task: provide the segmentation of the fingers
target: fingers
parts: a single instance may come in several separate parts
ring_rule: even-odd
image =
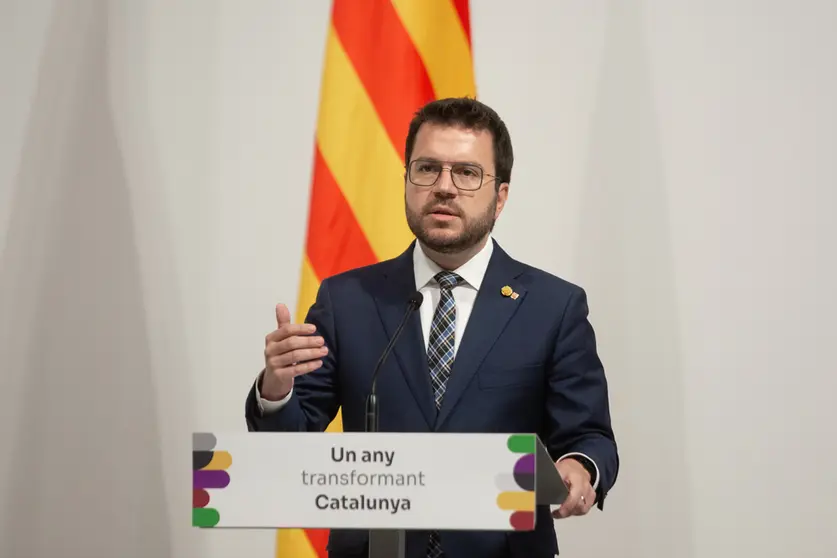
[[[585,515],[590,511],[595,504],[596,498],[596,494],[591,485],[579,475],[570,473],[565,479],[570,489],[569,494],[558,510],[553,512],[553,517],[558,518],[562,518]]]
[[[278,342],[293,336],[303,336],[312,334],[316,331],[316,327],[311,324],[284,324],[266,336],[266,345],[272,342]]]
[[[290,377],[294,377],[312,372],[323,366],[323,360],[309,360],[309,361],[297,363],[291,366],[285,367],[277,370],[277,373]]]
[[[296,349],[289,351],[283,351],[279,350],[273,355],[268,355],[268,363],[270,367],[275,369],[282,368],[307,361],[324,358],[328,353],[327,347],[323,346],[317,347]],[[276,346],[282,345],[277,343]]]
[[[266,358],[277,356],[297,350],[304,349],[314,349],[324,347],[324,338],[321,336],[302,336],[296,335],[278,341],[274,341],[269,338],[266,344],[265,353]]]
[[[273,332],[267,336],[264,354],[267,366],[275,372],[308,361],[325,358],[329,351],[322,336],[310,336],[315,330],[315,326],[308,324],[285,324],[278,330]],[[282,374],[288,374],[288,371],[282,370]]]
[[[291,318],[290,313],[287,307],[284,304],[280,303],[276,306],[277,329],[281,329],[283,325],[291,324]]]
[[[578,483],[571,484],[569,494],[558,510],[558,517],[565,518],[577,514],[579,510],[578,508],[582,505],[581,498],[585,493],[582,482],[576,482]]]
[[[592,487],[588,484],[584,493],[581,508],[580,506],[578,515],[585,515],[592,509],[596,502],[596,494]]]

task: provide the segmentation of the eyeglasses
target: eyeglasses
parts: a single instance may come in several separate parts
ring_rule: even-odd
[[[482,185],[485,177],[498,178],[493,175],[485,173],[480,166],[468,163],[453,163],[449,165],[444,165],[439,161],[420,159],[412,161],[407,168],[409,181],[418,186],[429,187],[435,185],[441,175],[443,169],[447,168],[450,172],[452,181],[456,188],[465,191],[474,191],[479,189]]]

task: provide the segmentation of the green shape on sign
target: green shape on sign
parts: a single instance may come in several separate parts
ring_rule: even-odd
[[[212,508],[193,508],[192,520],[194,527],[214,527],[219,521],[220,517],[218,511]]]
[[[509,450],[514,453],[531,454],[535,453],[536,445],[535,436],[530,434],[526,434],[524,435],[513,435],[509,437],[507,444]]]

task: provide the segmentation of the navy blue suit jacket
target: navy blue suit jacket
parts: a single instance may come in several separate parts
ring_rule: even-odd
[[[597,498],[600,508],[618,473],[618,456],[610,419],[607,384],[590,323],[585,293],[581,288],[511,258],[496,244],[455,360],[441,409],[435,411],[419,315],[415,311],[379,375],[377,386],[380,410],[380,430],[394,432],[445,432],[538,433],[554,460],[569,452],[581,452],[595,460],[600,473]],[[343,431],[364,431],[365,402],[375,364],[405,312],[408,299],[416,291],[412,255],[415,244],[397,258],[337,275],[323,281],[305,322],[315,324],[330,350],[320,370],[296,378],[292,397],[279,412],[261,415],[253,387],[246,401],[246,420],[250,431],[324,431],[342,406]],[[553,522],[548,507],[539,507],[535,532],[441,532],[446,558],[537,558],[554,556],[558,551]],[[332,530],[329,543],[330,557],[366,557],[367,532]],[[428,533],[408,532],[407,558],[424,558]],[[506,284],[520,295],[516,300],[500,294]]]

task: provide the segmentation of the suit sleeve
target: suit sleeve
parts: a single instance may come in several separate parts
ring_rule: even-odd
[[[255,383],[251,388],[246,400],[245,409],[245,418],[249,431],[268,431],[277,432],[300,431],[324,431],[336,416],[340,405],[337,364],[337,344],[332,303],[329,290],[329,284],[327,279],[321,283],[315,303],[308,312],[305,322],[316,326],[316,332],[312,334],[322,336],[329,351],[318,370],[296,377],[291,396],[280,409],[272,412],[266,412],[259,407]]]
[[[595,335],[588,318],[588,309],[586,293],[578,287],[567,303],[558,331],[549,376],[547,448],[554,459],[571,454],[581,454],[593,461],[599,476],[596,480],[597,503],[601,510],[606,494],[615,482],[618,473],[619,461],[610,415],[607,382],[602,364],[597,352]]]

